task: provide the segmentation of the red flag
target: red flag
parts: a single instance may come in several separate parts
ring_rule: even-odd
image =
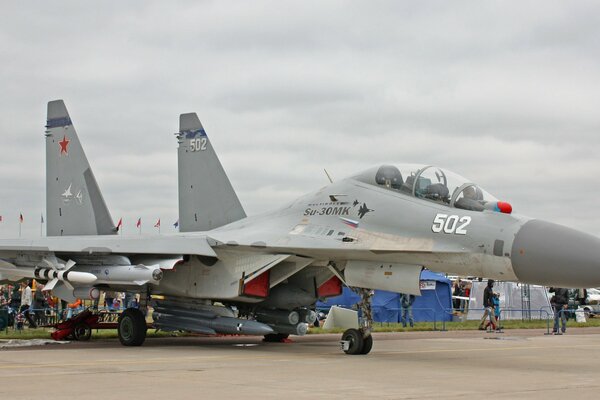
[[[117,230],[122,227],[122,218],[120,218],[116,227],[117,229]]]
[[[154,226],[155,228],[159,228],[160,226],[160,217]]]
[[[141,227],[141,218],[139,218],[136,224],[136,227],[139,228]]]
[[[19,217],[19,222],[22,223],[24,222],[24,219],[22,213],[21,213]]]

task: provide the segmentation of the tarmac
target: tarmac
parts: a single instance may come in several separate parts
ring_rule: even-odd
[[[371,398],[376,399],[501,399],[538,399],[593,398],[599,393],[598,361],[600,357],[600,328],[571,328],[564,336],[547,336],[540,330],[508,330],[503,333],[472,331],[375,333],[373,352],[365,356],[347,356],[339,348],[340,334],[312,335],[294,339],[294,343],[262,343],[258,337],[180,337],[148,339],[142,348],[123,348],[116,339],[93,340],[89,342],[6,348],[0,351],[0,394],[2,398],[23,399],[83,398],[88,399],[290,399],[320,398],[335,399]]]

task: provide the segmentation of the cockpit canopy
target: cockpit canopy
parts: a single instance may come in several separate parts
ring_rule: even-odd
[[[433,166],[417,165],[413,164],[397,165],[386,164],[381,166],[372,168],[354,177],[358,181],[379,186],[408,195],[444,204],[453,207],[475,211],[492,210],[506,212],[497,208],[500,202],[493,196],[478,186],[465,178],[450,171]]]

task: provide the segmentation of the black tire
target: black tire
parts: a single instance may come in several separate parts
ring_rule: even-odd
[[[91,327],[85,323],[78,323],[73,330],[73,336],[75,340],[80,341],[87,341],[91,338],[92,332]]]
[[[264,335],[263,341],[266,342],[272,342],[276,343],[281,342],[289,337],[289,334],[275,333],[271,334]]]
[[[144,343],[146,336],[147,326],[144,315],[140,310],[133,308],[128,308],[120,314],[118,321],[118,334],[121,344],[125,346],[139,346]]]
[[[349,345],[348,349],[343,351],[347,354],[353,355],[360,354],[363,347],[363,337],[362,333],[357,329],[348,329],[343,333],[342,338],[343,341],[348,341]]]
[[[366,355],[367,354],[371,351],[373,344],[373,340],[372,335],[369,334],[367,337],[363,338],[363,345],[360,354]]]
[[[584,315],[587,321],[592,315],[591,312],[592,310],[588,307],[584,307]]]

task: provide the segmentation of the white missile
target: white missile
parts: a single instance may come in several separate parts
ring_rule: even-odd
[[[141,286],[145,284],[150,284],[157,285],[163,277],[163,273],[159,266],[133,265],[88,266],[83,265],[78,265],[78,272],[84,273],[95,277],[95,284],[124,285],[134,285]]]
[[[68,270],[57,270],[48,268],[36,267],[33,274],[36,279],[46,280],[51,281],[55,280],[77,284],[83,284],[88,285],[94,283],[97,279],[97,277],[91,273]]]

